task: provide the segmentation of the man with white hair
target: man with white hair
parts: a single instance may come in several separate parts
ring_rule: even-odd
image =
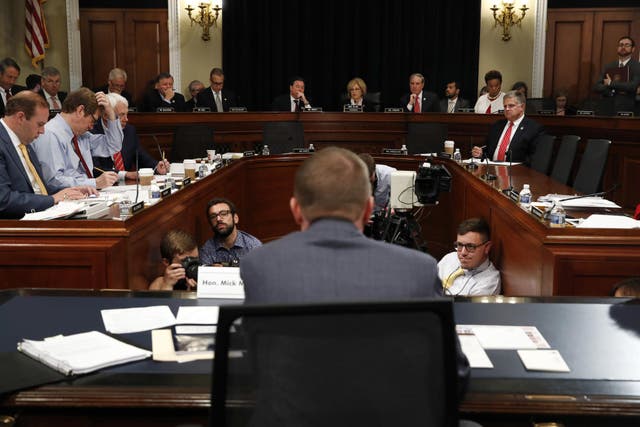
[[[109,72],[107,84],[96,89],[95,88],[95,92],[114,93],[119,94],[126,98],[129,104],[132,105],[132,95],[126,90],[127,74],[125,70],[118,68],[114,68]]]
[[[155,173],[164,175],[169,171],[170,165],[167,160],[156,160],[141,147],[134,125],[128,124],[128,102],[124,97],[116,93],[108,93],[107,98],[109,103],[115,112],[120,121],[124,137],[121,150],[108,157],[93,157],[94,166],[106,171],[116,171],[120,179],[137,179],[137,169],[144,168],[151,168],[155,169]],[[103,119],[97,122],[92,132],[95,133],[104,133]]]

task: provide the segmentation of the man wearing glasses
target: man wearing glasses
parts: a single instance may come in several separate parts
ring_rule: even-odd
[[[635,48],[635,43],[633,39],[625,35],[618,40],[617,51],[618,59],[605,65],[602,71],[600,79],[595,84],[594,90],[602,95],[605,99],[608,98],[613,100],[612,110],[608,113],[616,113],[620,111],[633,111],[637,88],[640,86],[640,63],[632,58]]]
[[[222,198],[215,198],[208,203],[206,211],[214,236],[205,242],[199,253],[202,264],[207,265],[238,266],[241,258],[255,248],[263,245],[257,238],[237,228],[239,220],[235,205],[229,200]]]
[[[457,232],[457,239],[454,243],[455,251],[448,254],[438,263],[438,274],[442,282],[444,295],[496,295],[500,293],[500,287],[501,283],[500,274],[489,259],[489,254],[492,244],[490,240],[490,228],[487,222],[480,218],[474,218],[463,221],[459,226]]]
[[[224,88],[224,82],[225,78],[223,70],[220,68],[213,68],[210,73],[210,87],[201,91],[197,95],[197,103],[198,107],[209,107],[212,112],[228,112],[230,107],[238,107],[238,100],[235,94],[231,91]]]
[[[118,175],[111,171],[94,178],[92,156],[101,157],[109,157],[121,150],[123,138],[122,128],[118,119],[105,94],[101,92],[95,93],[85,87],[69,93],[63,103],[61,112],[45,125],[45,132],[33,144],[41,165],[45,182],[49,185],[68,187],[88,185],[99,189],[111,186],[118,180]],[[102,110],[105,117],[104,134],[94,134],[90,132],[96,121],[100,119]]]

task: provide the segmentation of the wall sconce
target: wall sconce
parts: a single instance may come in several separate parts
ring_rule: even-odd
[[[526,12],[529,8],[527,7],[526,2],[523,2],[522,7],[519,9],[521,13],[520,16],[517,16],[514,4],[516,0],[502,0],[502,7],[500,8],[494,4],[491,9],[493,13],[494,22],[494,28],[500,25],[502,28],[502,40],[507,41],[511,39],[510,28],[515,25],[520,26],[522,21],[525,16]]]
[[[202,40],[209,41],[211,37],[209,31],[212,26],[216,28],[218,19],[222,9],[220,6],[216,5],[212,8],[210,4],[202,2],[198,6],[199,10],[194,17],[192,13],[195,9],[189,5],[184,9],[188,11],[188,16],[191,22],[191,27],[195,23],[202,27]]]

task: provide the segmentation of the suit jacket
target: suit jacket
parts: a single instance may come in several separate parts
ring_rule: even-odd
[[[438,96],[435,93],[423,90],[422,94],[422,98],[420,103],[421,107],[421,112],[440,112],[440,104]],[[410,94],[406,94],[401,97],[400,102],[405,112],[410,112],[407,108],[408,102],[409,104]]]
[[[538,137],[544,133],[544,129],[542,125],[531,119],[525,116],[518,127],[515,132],[511,140],[506,159],[515,162],[524,162],[528,167],[535,152]],[[503,119],[496,122],[492,125],[486,142],[485,155],[491,159],[500,141],[499,140],[503,130],[507,123],[507,119]]]
[[[15,85],[11,88],[11,92],[13,96],[14,95],[21,91],[26,90],[28,89],[25,86]],[[4,117],[5,113],[5,107],[4,100],[3,102],[1,95],[0,97],[0,117]]]
[[[125,90],[120,94],[126,99],[127,99],[129,106],[134,106],[132,94]],[[108,84],[105,85],[94,89],[94,92],[102,92],[106,94],[108,93],[109,89]]]
[[[371,102],[364,98],[362,103],[363,111],[364,112],[375,112],[375,105]],[[345,98],[347,99],[341,99],[341,104],[339,107],[339,111],[343,111],[343,107],[351,102],[350,98]]]
[[[41,211],[53,206],[54,200],[52,196],[35,194],[22,163],[4,126],[0,123],[0,219],[12,219],[21,218],[26,212]],[[27,146],[30,158],[40,177],[44,180],[38,157],[31,146]],[[62,189],[61,187],[48,186],[45,182],[48,194],[54,194]]]
[[[66,98],[67,94],[67,92],[66,92],[61,91],[57,93],[57,97],[61,107],[62,105],[62,104]],[[40,95],[46,100],[47,99],[46,97],[43,89],[42,89],[37,93]]]
[[[175,112],[181,112],[185,111],[185,105],[186,101],[183,95],[177,92],[174,93],[174,97],[172,98],[170,103],[165,102],[158,91],[154,89],[155,90],[146,93],[142,105],[142,111],[149,112],[156,112],[156,109],[160,107],[173,107]]]
[[[286,93],[278,96],[273,100],[271,107],[271,111],[282,111],[291,112],[291,105],[290,94]],[[311,103],[311,99],[307,96],[307,100]]]
[[[470,108],[471,106],[468,100],[464,99],[459,96],[458,95],[454,108],[454,114],[460,108]],[[444,99],[440,100],[440,111],[445,113],[448,112],[448,98],[445,97]]]
[[[144,148],[140,146],[139,140],[134,125],[127,124],[123,129],[123,139],[121,152],[123,159],[124,166],[127,171],[136,171],[136,151],[138,154],[138,169],[143,168],[150,168],[155,169],[159,161],[148,154]],[[114,165],[112,157],[93,157],[94,168],[97,167],[103,170],[114,170]],[[98,120],[91,133],[97,133],[104,134],[104,129],[102,124],[102,120]],[[94,176],[98,176],[102,173],[94,169]]]
[[[217,107],[215,103],[214,95],[211,87],[205,89],[198,93],[197,98],[197,103],[199,107],[210,107],[212,112],[218,112]],[[230,107],[238,107],[238,100],[235,94],[231,91],[223,89],[221,94],[223,110],[224,112],[228,112]]]
[[[599,93],[604,97],[613,97],[613,110],[609,113],[616,113],[619,111],[634,111],[635,105],[636,90],[640,83],[640,63],[636,60],[630,59],[626,66],[629,68],[629,82],[614,81],[608,86],[604,85],[603,81],[605,77],[606,70],[618,67],[619,61],[614,61],[605,65],[602,71],[600,78],[594,86],[594,90]]]
[[[191,98],[190,100],[185,102],[185,112],[192,112],[195,107],[200,105],[197,105],[196,102],[196,98]]]

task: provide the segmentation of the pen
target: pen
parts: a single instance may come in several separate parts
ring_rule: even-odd
[[[100,168],[94,166],[94,170],[95,169],[100,172],[102,173],[106,173],[106,171]]]

